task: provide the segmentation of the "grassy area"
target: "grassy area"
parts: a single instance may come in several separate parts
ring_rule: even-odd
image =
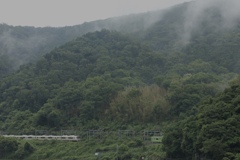
[[[33,148],[34,146],[34,151],[23,159],[30,160],[52,160],[56,159],[69,160],[75,160],[79,159],[88,160],[95,160],[98,158],[102,160],[112,160],[118,158],[118,160],[125,159],[138,159],[142,156],[149,159],[156,158],[163,158],[165,155],[162,149],[162,145],[158,143],[152,143],[132,138],[119,140],[110,138],[98,139],[92,138],[94,139],[85,140],[77,142],[54,141],[50,141],[32,140],[27,141]],[[21,143],[26,143],[26,140],[21,140],[20,144]],[[95,155],[96,152],[99,155]]]

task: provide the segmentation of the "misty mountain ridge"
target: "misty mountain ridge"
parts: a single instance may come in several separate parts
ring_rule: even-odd
[[[209,1],[205,0],[202,1],[195,1],[178,5],[173,7],[172,9],[166,11],[161,20],[152,25],[147,31],[145,37],[147,40],[156,34],[158,35],[154,37],[158,37],[156,46],[158,47],[162,45],[167,46],[163,43],[169,43],[169,41],[161,41],[160,37],[165,38],[171,39],[172,43],[166,45],[170,46],[167,48],[184,47],[196,38],[203,36],[207,36],[213,34],[223,34],[227,32],[231,32],[234,30],[238,30],[240,26],[240,13],[238,9],[239,3],[237,0],[224,1],[212,0]],[[165,49],[160,47],[159,49]]]
[[[114,30],[130,35],[135,38],[148,41],[149,37],[152,38],[156,30],[159,37],[171,39],[172,42],[158,40],[156,45],[161,49],[167,49],[188,44],[194,36],[206,34],[206,32],[210,32],[223,31],[223,29],[232,29],[239,25],[239,12],[237,8],[238,4],[237,0],[225,1],[219,1],[213,0],[209,1],[203,0],[205,1],[197,1],[180,4],[164,10],[155,11],[112,18],[90,22],[87,22],[80,25],[56,28],[50,27],[37,28],[33,27],[10,26],[5,24],[0,24],[0,55],[8,55],[11,62],[15,66],[11,66],[15,71],[20,65],[35,61],[54,48],[85,34],[89,32],[98,31],[102,29]]]
[[[112,18],[109,18],[105,20],[99,20],[91,22],[86,22],[80,25],[63,27],[53,28],[55,27],[48,27],[38,28],[32,27],[14,26],[10,26],[6,24],[0,24],[0,55],[8,55],[14,63],[13,69],[18,69],[20,65],[35,61],[54,48],[83,35],[89,32],[97,31],[103,29],[114,30],[119,31],[125,33],[132,33],[142,31],[149,27],[151,24],[160,19],[163,11],[155,11],[151,12],[138,14],[133,14],[128,16],[124,16]]]

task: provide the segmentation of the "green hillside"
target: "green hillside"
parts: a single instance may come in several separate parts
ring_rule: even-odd
[[[3,34],[8,33],[15,37],[16,46],[20,45],[22,39],[27,43],[33,35],[53,36],[40,45],[32,46],[33,50],[23,47],[23,51],[32,63],[23,62],[18,71],[12,64],[13,59],[5,54],[1,54],[0,69],[0,130],[9,134],[35,134],[37,130],[47,130],[53,133],[63,129],[80,131],[92,129],[107,132],[125,130],[141,131],[145,130],[160,129],[163,135],[163,144],[150,144],[140,136],[130,142],[126,140],[121,141],[116,137],[105,137],[99,141],[101,145],[94,145],[95,140],[82,142],[88,147],[87,154],[70,152],[64,158],[70,157],[74,159],[90,156],[94,160],[93,152],[100,150],[106,155],[105,159],[111,159],[116,157],[115,146],[121,142],[122,156],[118,159],[138,159],[141,154],[150,158],[215,159],[229,159],[234,160],[239,158],[238,99],[239,86],[240,34],[239,21],[226,26],[226,19],[221,8],[216,6],[207,8],[194,20],[194,24],[189,25],[189,20],[193,22],[187,13],[190,13],[189,7],[194,6],[195,2],[175,6],[163,12],[154,12],[93,22],[71,27],[55,28],[11,27],[3,24]],[[8,140],[1,138],[0,144],[8,144],[11,149],[7,150],[3,158],[20,156],[34,159],[39,156],[46,159],[60,158],[64,151],[60,152],[63,144],[56,142],[42,143],[34,141],[26,145],[25,141]],[[66,149],[84,146],[79,144],[66,143]],[[0,43],[1,52],[9,53],[6,46]],[[44,147],[53,147],[46,155],[44,152]],[[19,54],[15,58],[24,58],[24,54]]]
[[[111,115],[104,115],[107,110],[111,111],[110,104],[113,99],[121,90],[128,94],[132,94],[132,99],[140,97],[141,92],[152,90],[158,94],[164,100],[164,95],[165,89],[162,88],[146,87],[154,82],[154,78],[161,74],[164,68],[164,58],[158,54],[150,52],[147,47],[132,41],[118,33],[105,30],[100,32],[90,33],[46,54],[43,59],[39,61],[34,65],[30,65],[22,66],[18,72],[4,79],[1,84],[1,107],[3,120],[5,125],[1,126],[3,130],[25,128],[32,129],[28,126],[44,126],[49,128],[53,127],[72,126],[83,124],[89,120],[97,120],[104,119]],[[11,122],[7,123],[8,120],[12,121],[12,115],[18,119],[23,116],[27,122],[21,121],[17,121],[21,124],[16,124],[12,126]],[[153,113],[152,109],[149,114]],[[17,115],[13,111],[18,113]]]
[[[210,159],[239,159],[239,154],[240,150],[239,145],[240,141],[239,136],[239,89],[240,89],[239,82],[239,78],[231,87],[227,89],[222,93],[212,98],[210,98],[195,107],[190,111],[190,115],[185,116],[182,120],[171,124],[167,129],[165,133],[164,140],[164,145],[168,156],[178,158],[182,157],[190,159],[194,158],[202,158],[204,157]]]
[[[22,65],[28,63],[34,63],[40,59],[44,55],[52,50],[56,47],[58,47],[83,35],[89,32],[100,31],[98,30],[106,29],[115,31],[119,31],[126,34],[133,33],[145,30],[154,23],[160,19],[164,12],[165,11],[153,11],[151,12],[136,14],[128,15],[119,17],[115,17],[103,20],[99,20],[90,22],[86,22],[82,24],[74,26],[58,27],[57,28],[51,27],[44,27],[40,28],[24,26],[12,26],[5,24],[0,24],[0,56],[7,57],[8,64],[0,62],[0,70],[1,74],[0,78],[11,73],[17,69]],[[9,68],[11,69],[6,69],[6,67]]]

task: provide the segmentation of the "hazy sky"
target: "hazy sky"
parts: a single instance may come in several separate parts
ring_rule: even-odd
[[[66,26],[73,25],[100,19],[105,19],[111,17],[143,12],[160,9],[166,8],[176,4],[177,4],[192,0],[0,0],[0,23],[6,23],[12,25],[35,26]]]

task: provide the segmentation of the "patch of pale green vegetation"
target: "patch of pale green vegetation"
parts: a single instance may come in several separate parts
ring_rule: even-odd
[[[29,160],[36,159],[54,160],[53,159],[73,160],[82,159],[95,160],[99,155],[99,158],[107,160],[111,160],[115,158],[122,159],[139,159],[139,157],[158,158],[164,158],[165,154],[162,148],[162,144],[158,143],[152,143],[148,141],[147,142],[137,139],[132,139],[116,140],[109,138],[105,139],[93,139],[76,142],[56,141],[44,141],[34,140],[28,141],[34,148],[34,152],[23,159]]]

